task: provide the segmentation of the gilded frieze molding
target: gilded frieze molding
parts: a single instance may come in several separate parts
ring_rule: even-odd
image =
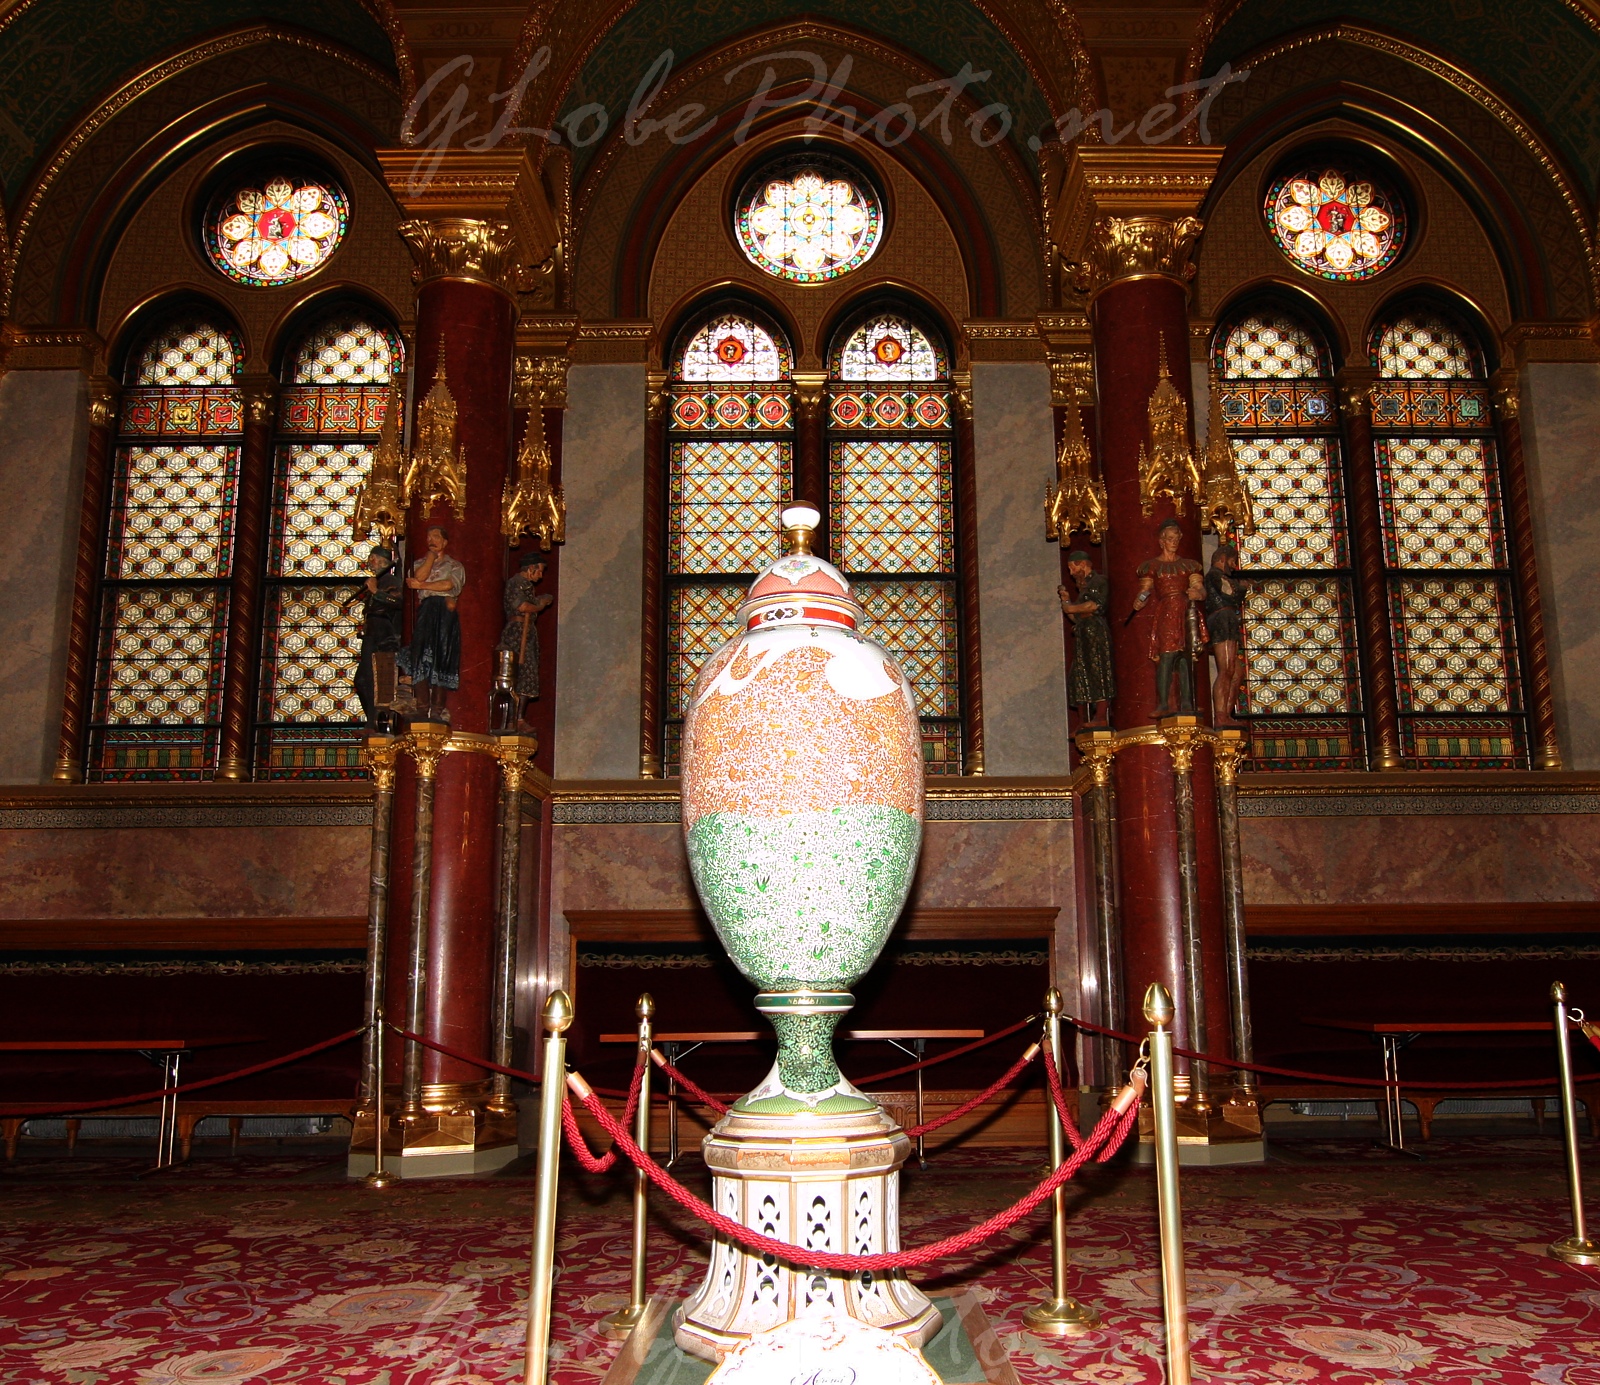
[[[1533,362],[1595,361],[1600,358],[1600,315],[1586,321],[1524,322],[1514,323],[1503,335],[1503,358],[1513,360],[1519,368]]]
[[[26,329],[5,323],[0,340],[0,371],[33,369],[38,370],[76,369],[86,372],[94,371],[103,360],[106,346],[97,334],[87,329],[63,328]]]
[[[509,294],[514,292],[518,271],[514,241],[509,223],[455,217],[432,220],[412,219],[401,223],[398,229],[414,259],[413,277],[419,286],[440,280],[453,279],[487,284]]]

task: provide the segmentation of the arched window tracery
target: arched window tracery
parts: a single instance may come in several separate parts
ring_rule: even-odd
[[[286,358],[279,398],[256,716],[256,775],[264,779],[350,777],[361,772],[360,708],[353,686],[361,635],[360,583],[365,580],[371,543],[354,539],[349,525],[354,497],[368,472],[394,379],[402,372],[402,348],[397,334],[367,311],[338,312],[306,333]]]
[[[1381,377],[1373,393],[1372,413],[1403,757],[1417,768],[1523,767],[1528,759],[1508,547],[1486,363],[1465,327],[1431,307],[1416,305],[1389,314],[1372,334],[1371,358]]]
[[[1241,568],[1253,584],[1245,610],[1245,646],[1248,668],[1243,708],[1251,717],[1252,763],[1264,769],[1350,769],[1366,767],[1350,538],[1341,443],[1329,351],[1318,330],[1297,316],[1274,307],[1245,312],[1219,333],[1213,361],[1235,463],[1252,495],[1256,532],[1239,540]]]
[[[690,332],[670,363],[667,393],[666,618],[663,742],[665,772],[677,773],[682,722],[694,679],[703,661],[737,632],[736,612],[755,573],[780,555],[780,509],[792,495],[794,415],[791,348],[778,327],[741,307],[711,314]]]
[[[88,775],[97,781],[209,778],[217,763],[243,410],[237,375],[243,345],[234,333],[207,314],[188,312],[172,318],[149,334],[130,357],[119,414],[101,592],[99,632],[89,730]]]
[[[952,385],[948,352],[931,334],[898,310],[872,314],[839,332],[830,355],[828,407],[828,527],[831,559],[848,575],[867,618],[863,631],[894,654],[916,692],[928,774],[961,774],[964,755]]]

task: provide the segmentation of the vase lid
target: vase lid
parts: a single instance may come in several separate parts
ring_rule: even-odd
[[[854,629],[862,614],[852,595],[849,581],[838,568],[811,552],[811,541],[821,517],[817,507],[798,501],[780,513],[788,552],[759,572],[739,613],[746,628],[820,620]]]

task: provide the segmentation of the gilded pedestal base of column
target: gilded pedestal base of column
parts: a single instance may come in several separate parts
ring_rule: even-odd
[[[422,1089],[423,1112],[414,1116],[389,1115],[385,1133],[386,1161],[390,1171],[404,1178],[440,1177],[493,1171],[519,1156],[516,1111],[496,1111],[489,1106],[490,1086],[485,1082],[465,1084],[426,1084]],[[373,1168],[373,1120],[370,1112],[357,1112],[347,1171],[362,1175]]]
[[[1215,1092],[1209,1109],[1201,1111],[1190,1103],[1185,1089],[1179,1088],[1175,1119],[1180,1164],[1207,1165],[1265,1162],[1265,1145],[1260,1109],[1254,1094],[1237,1090]],[[1148,1102],[1141,1110],[1139,1121],[1140,1141],[1135,1153],[1136,1163],[1154,1163],[1154,1113]]]
[[[718,1210],[767,1235],[818,1250],[862,1255],[899,1250],[899,1172],[911,1146],[901,1129],[879,1110],[838,1113],[759,1114],[735,1110],[715,1126],[703,1143],[704,1157],[713,1174],[713,1204]],[[942,1323],[935,1306],[900,1274],[849,1276],[808,1272],[768,1262],[717,1239],[703,1286],[676,1314],[674,1339],[686,1353],[714,1361],[751,1335],[794,1318],[810,1307],[821,1306],[901,1336],[920,1349],[936,1336]]]

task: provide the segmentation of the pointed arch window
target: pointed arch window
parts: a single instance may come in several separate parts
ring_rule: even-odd
[[[665,773],[678,773],[682,723],[695,676],[704,660],[737,632],[736,612],[756,571],[780,555],[780,510],[791,496],[794,441],[791,349],[776,325],[743,309],[715,313],[688,330],[671,362],[667,387],[667,445],[666,620],[663,737]]]
[[[828,426],[830,554],[848,576],[866,615],[864,631],[896,656],[917,694],[927,773],[949,775],[963,772],[963,721],[951,378],[948,351],[905,313],[877,312],[845,328],[836,339],[829,364]]]
[[[1243,709],[1250,717],[1253,767],[1283,769],[1361,769],[1366,765],[1349,536],[1338,421],[1328,348],[1317,331],[1295,315],[1274,309],[1247,312],[1219,332],[1214,353],[1215,382],[1235,461],[1252,495],[1256,532],[1239,540],[1241,568],[1252,584],[1244,615],[1244,642],[1248,668]]]
[[[1526,767],[1527,749],[1508,549],[1486,368],[1481,352],[1461,325],[1429,307],[1400,310],[1381,323],[1371,342],[1371,358],[1381,378],[1373,393],[1373,425],[1397,685],[1403,758],[1413,768]]]
[[[230,330],[203,316],[190,314],[158,327],[131,356],[119,416],[99,623],[87,766],[90,778],[103,781],[210,778],[217,762],[243,408],[236,377],[243,344]]]
[[[256,722],[256,777],[263,779],[346,778],[361,773],[360,708],[353,685],[361,637],[360,593],[371,545],[352,536],[350,518],[355,494],[368,473],[393,381],[403,370],[399,335],[366,312],[348,311],[331,316],[304,336],[286,359],[279,398]]]

